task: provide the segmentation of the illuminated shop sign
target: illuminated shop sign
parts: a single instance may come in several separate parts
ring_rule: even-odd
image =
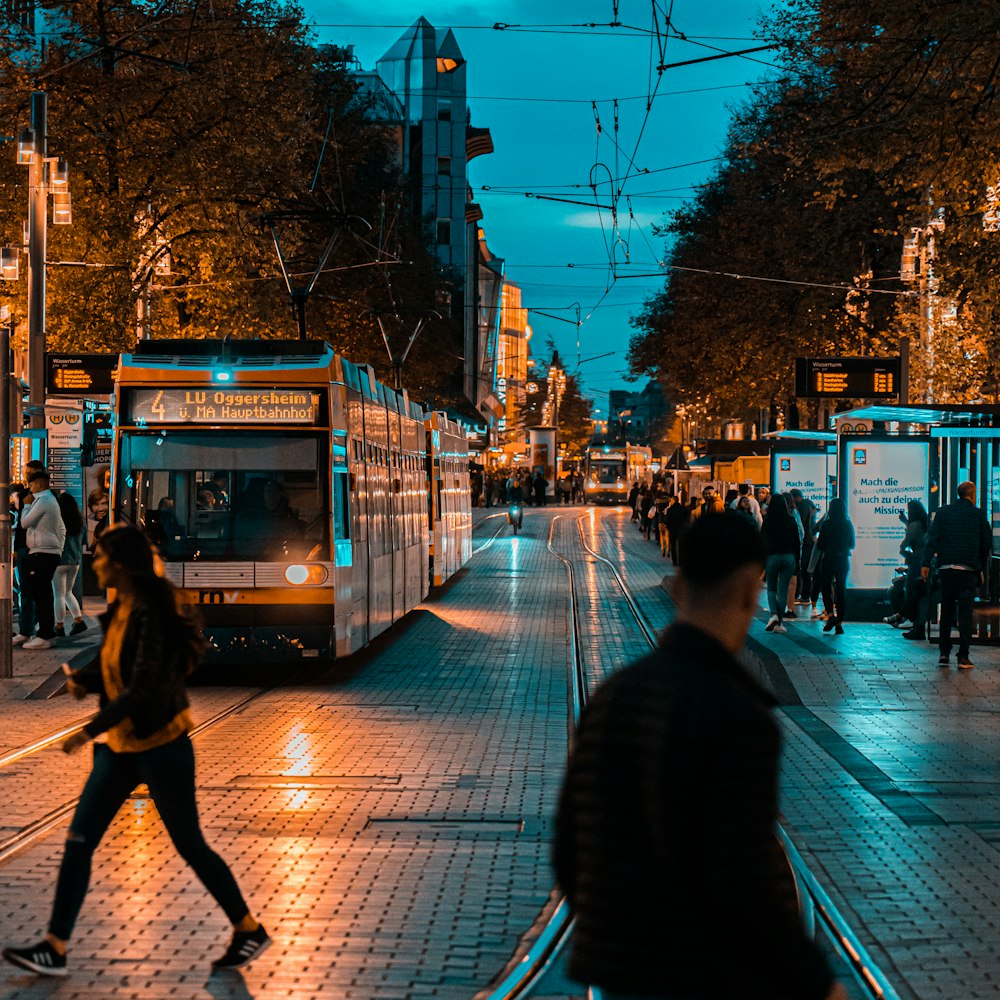
[[[200,387],[199,388],[133,389],[130,396],[129,417],[134,424],[190,423],[199,424],[243,424],[255,422],[270,424],[314,424],[318,421],[320,394],[315,391],[299,389],[259,389]]]

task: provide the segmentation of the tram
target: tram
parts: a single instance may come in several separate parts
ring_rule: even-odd
[[[648,485],[652,482],[652,448],[627,444],[623,446],[592,448],[587,452],[587,468],[584,480],[585,499],[587,503],[601,503],[622,504],[626,503],[632,483],[637,482]]]
[[[111,506],[113,522],[140,525],[157,544],[167,576],[199,607],[215,662],[329,659],[359,650],[426,598],[431,583],[444,583],[471,555],[471,514],[466,440],[459,426],[440,413],[426,414],[406,396],[379,383],[370,367],[356,365],[335,354],[325,341],[158,341],[143,341],[134,354],[122,356],[116,386]]]

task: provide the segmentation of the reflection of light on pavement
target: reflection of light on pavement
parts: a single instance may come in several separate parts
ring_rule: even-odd
[[[306,789],[290,790],[286,790],[286,800],[282,810],[295,811],[302,809],[307,806],[312,796],[310,790]]]
[[[308,732],[303,732],[300,725],[296,725],[290,731],[283,750],[283,754],[290,762],[285,772],[287,776],[307,776],[312,774],[313,757],[311,737]]]

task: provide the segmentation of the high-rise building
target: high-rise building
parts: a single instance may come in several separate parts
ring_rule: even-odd
[[[415,223],[424,231],[440,265],[442,285],[451,287],[453,309],[461,309],[464,330],[465,394],[493,427],[504,412],[495,384],[504,262],[490,253],[480,226],[483,211],[472,199],[467,167],[469,160],[494,151],[489,130],[471,126],[466,87],[466,61],[451,29],[437,29],[421,16],[376,63],[376,71],[355,74],[365,91],[374,95],[386,110],[386,122],[399,121],[400,163],[408,178]]]

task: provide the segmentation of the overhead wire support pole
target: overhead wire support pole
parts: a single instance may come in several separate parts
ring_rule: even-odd
[[[0,384],[0,678],[12,678],[12,614],[13,606],[12,595],[13,581],[10,496],[11,469],[10,464],[11,414],[11,328],[8,308],[6,316],[0,316],[3,324],[0,328]]]
[[[35,137],[35,148],[29,164],[28,259],[28,368],[30,420],[32,428],[44,427],[46,332],[46,270],[47,226],[47,191],[45,181],[47,146],[47,95],[43,92],[34,92],[31,96],[31,129]]]

